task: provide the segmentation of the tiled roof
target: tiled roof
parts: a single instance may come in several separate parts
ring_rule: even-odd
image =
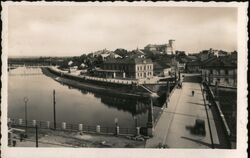
[[[204,64],[199,60],[195,60],[197,61],[192,61],[187,63],[187,66],[202,66]]]
[[[154,68],[155,69],[162,69],[171,68],[168,64],[161,62],[153,62]]]
[[[152,64],[152,60],[151,59],[135,58],[124,58],[122,59],[111,59],[104,61],[104,65],[106,63],[112,63],[116,64],[114,63],[121,64],[144,64],[142,63]]]
[[[205,62],[203,62],[204,68],[221,68],[219,67],[224,68],[222,67],[227,68],[237,68],[237,63],[234,62],[230,57],[226,56],[225,57],[221,57],[210,59],[212,60],[208,60]]]

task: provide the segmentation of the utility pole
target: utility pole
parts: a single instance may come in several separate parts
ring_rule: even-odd
[[[38,147],[38,129],[37,125],[35,126],[36,132],[36,147]]]
[[[27,138],[27,127],[28,125],[27,114],[28,116],[27,111],[27,106],[28,98],[26,97],[24,97],[25,107],[25,134]]]
[[[55,95],[55,90],[53,90],[53,104],[54,118],[54,129],[56,129],[56,109],[55,104],[56,106]]]

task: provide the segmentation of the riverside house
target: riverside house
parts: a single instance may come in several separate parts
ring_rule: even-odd
[[[118,59],[111,59],[104,61],[103,66],[102,64],[101,68],[95,70],[94,74],[99,77],[108,78],[114,78],[133,79],[143,79],[152,78],[153,76],[153,63],[151,59],[137,58],[126,58],[122,59],[116,58]]]
[[[237,64],[232,58],[227,56],[228,57],[216,57],[211,59],[206,62],[206,61],[203,63],[204,65],[202,69],[202,79],[208,81],[211,85],[215,85],[217,83],[219,86],[224,87],[237,88]]]

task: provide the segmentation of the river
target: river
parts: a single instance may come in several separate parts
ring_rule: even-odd
[[[25,114],[24,96],[28,98],[27,106],[28,120],[32,120],[53,121],[53,90],[56,90],[56,112],[57,122],[63,122],[76,124],[81,123],[87,125],[99,125],[107,127],[113,127],[115,124],[114,120],[118,117],[118,123],[120,127],[129,128],[135,127],[136,119],[138,126],[145,127],[148,119],[148,102],[144,100],[132,98],[115,97],[103,94],[97,94],[82,90],[73,88],[62,84],[43,74],[40,68],[28,68],[20,67],[9,71],[8,79],[8,118],[24,118]],[[154,117],[156,117],[161,108],[154,105]]]

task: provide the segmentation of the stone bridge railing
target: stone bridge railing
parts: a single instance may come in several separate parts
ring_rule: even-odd
[[[206,93],[207,100],[208,100],[211,105],[211,106],[215,106],[216,107],[216,111],[219,116],[219,120],[222,124],[223,131],[226,137],[228,146],[229,147],[231,148],[231,131],[226,120],[224,115],[220,107],[220,104],[214,93],[211,88],[210,88],[206,82],[204,82],[203,85],[205,89]]]

